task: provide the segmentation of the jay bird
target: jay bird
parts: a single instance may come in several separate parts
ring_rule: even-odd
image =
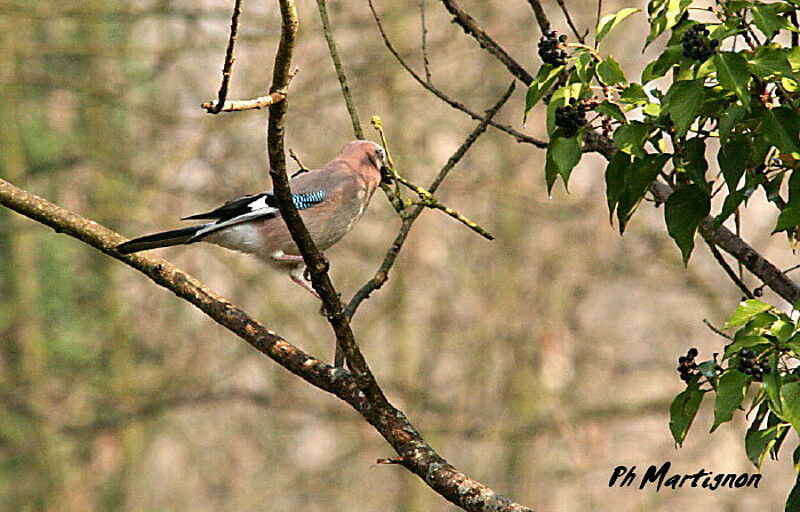
[[[304,278],[302,257],[281,217],[272,192],[263,192],[234,199],[211,211],[186,217],[180,220],[210,220],[210,222],[175,230],[158,233],[134,239],[120,245],[116,248],[122,255],[150,249],[204,241],[230,249],[254,255],[274,267],[288,272],[292,280],[318,297],[313,288]],[[358,140],[348,143],[335,158],[319,169],[295,175],[289,182],[293,201],[318,249],[325,250],[337,242],[350,231],[363,214],[374,192],[382,180],[389,178],[385,150],[379,145],[370,141]]]

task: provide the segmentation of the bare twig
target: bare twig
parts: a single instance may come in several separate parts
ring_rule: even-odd
[[[239,23],[239,17],[241,13],[241,8],[242,0],[235,0],[234,8],[231,20],[230,32],[228,44],[222,72],[222,80],[218,94],[218,98],[214,105],[211,109],[207,109],[209,113],[217,114],[222,110],[225,105],[226,101],[234,58],[233,54],[237,36]]]
[[[528,1],[532,8],[537,22],[540,28],[542,34],[550,30],[550,23],[542,6],[540,0],[528,0]]]
[[[368,0],[368,3],[385,46],[398,62],[411,76],[416,81],[424,88],[452,107],[465,113],[475,120],[481,120],[483,116],[472,110],[461,103],[452,99],[443,92],[424,79],[408,65],[396,49],[386,33],[380,18],[374,6],[372,0]],[[512,127],[492,120],[489,125],[504,132],[505,132],[521,143],[527,143],[540,148],[547,148],[547,142],[531,137],[516,130]]]
[[[328,46],[330,55],[341,87],[345,102],[351,121],[354,133],[357,139],[364,139],[363,129],[360,122],[357,110],[351,95],[347,79],[330,26],[329,18],[326,4],[326,0],[317,0],[324,36]]]
[[[397,236],[388,250],[382,263],[372,278],[356,292],[349,302],[345,310],[348,317],[352,318],[359,305],[373,292],[383,286],[388,279],[389,272],[393,266],[413,224],[425,208],[425,205],[418,205],[411,214],[404,218]],[[486,129],[491,119],[507,101],[513,91],[513,84],[495,105],[486,112],[485,116],[443,166],[428,188],[428,192],[433,194],[451,170],[463,157],[466,152]]]
[[[741,275],[737,275],[724,258],[715,245],[706,239],[706,242],[714,258],[730,278],[749,300],[755,297],[742,280]]]
[[[733,340],[733,338],[714,326],[708,319],[703,319],[703,323],[716,334],[720,336],[729,340]]]
[[[498,60],[508,69],[510,73],[525,84],[530,85],[533,80],[532,76],[491,37],[477,23],[471,16],[458,6],[455,0],[441,0],[445,7],[454,17],[454,21],[469,35],[476,39],[477,42]]]
[[[574,23],[567,7],[564,0],[556,0],[557,3],[562,11],[569,26],[573,33],[580,43],[584,43],[585,36],[581,35]]]
[[[201,108],[206,109],[209,113],[213,113],[250,110],[264,108],[281,101],[285,99],[285,92],[274,92],[269,95],[247,100],[225,100],[221,107],[217,100],[210,102],[202,103]]]
[[[139,271],[156,283],[197,307],[212,319],[291,372],[319,389],[333,394],[353,407],[393,448],[404,461],[404,466],[424,480],[432,489],[451,502],[468,511],[490,511],[531,512],[531,509],[515,503],[491,489],[459,472],[437,453],[430,446],[402,413],[387,402],[376,404],[369,401],[359,384],[357,377],[347,370],[334,368],[312,357],[258,322],[241,309],[214,293],[194,278],[162,259],[141,254],[121,255],[115,248],[125,240],[122,236],[95,222],[60,207],[0,179],[0,204],[69,236],[76,238]]]
[[[419,6],[420,12],[421,34],[421,50],[423,63],[423,67],[426,79],[426,82],[430,83],[432,79],[430,69],[430,65],[427,50],[427,35],[428,33],[426,23],[426,17],[425,0],[420,0],[420,4]]]
[[[295,175],[310,171],[302,162],[299,158],[297,154],[290,147],[289,152],[290,158],[298,165],[299,169],[295,173]]]

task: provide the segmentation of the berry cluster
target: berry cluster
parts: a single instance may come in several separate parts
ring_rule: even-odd
[[[751,375],[755,381],[761,381],[764,375],[769,373],[771,369],[768,359],[763,359],[759,362],[756,361],[756,353],[752,350],[743,349],[739,353],[740,360],[739,361],[738,370],[747,375]]]
[[[556,107],[554,121],[556,126],[560,128],[564,136],[568,138],[573,137],[586,122],[586,113],[592,107],[584,102],[578,103],[576,98],[570,98],[569,104]]]
[[[714,54],[719,45],[719,40],[716,39],[708,40],[709,31],[704,24],[695,24],[689,30],[685,32],[681,40],[682,52],[685,57],[701,62],[707,60],[710,56]]]
[[[678,358],[679,365],[677,371],[680,373],[680,377],[685,383],[692,379],[697,369],[697,365],[695,362],[695,358],[698,354],[698,350],[695,348],[690,348],[688,351],[686,356],[682,356]]]
[[[564,34],[557,36],[557,32],[553,30],[548,30],[538,42],[538,55],[542,58],[543,62],[555,66],[566,65],[567,52],[561,49],[567,38]]]

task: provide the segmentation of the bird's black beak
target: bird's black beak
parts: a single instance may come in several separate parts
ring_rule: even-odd
[[[389,168],[385,165],[380,166],[381,179],[382,177],[381,182],[387,184],[391,184],[393,181],[393,177],[392,173]]]

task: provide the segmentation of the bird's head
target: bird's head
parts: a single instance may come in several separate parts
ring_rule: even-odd
[[[392,173],[388,166],[388,161],[386,151],[381,145],[371,141],[361,140],[350,142],[343,150],[342,154],[352,153],[361,154],[369,162],[370,166],[379,171],[381,181],[385,183],[390,183],[392,178]]]

